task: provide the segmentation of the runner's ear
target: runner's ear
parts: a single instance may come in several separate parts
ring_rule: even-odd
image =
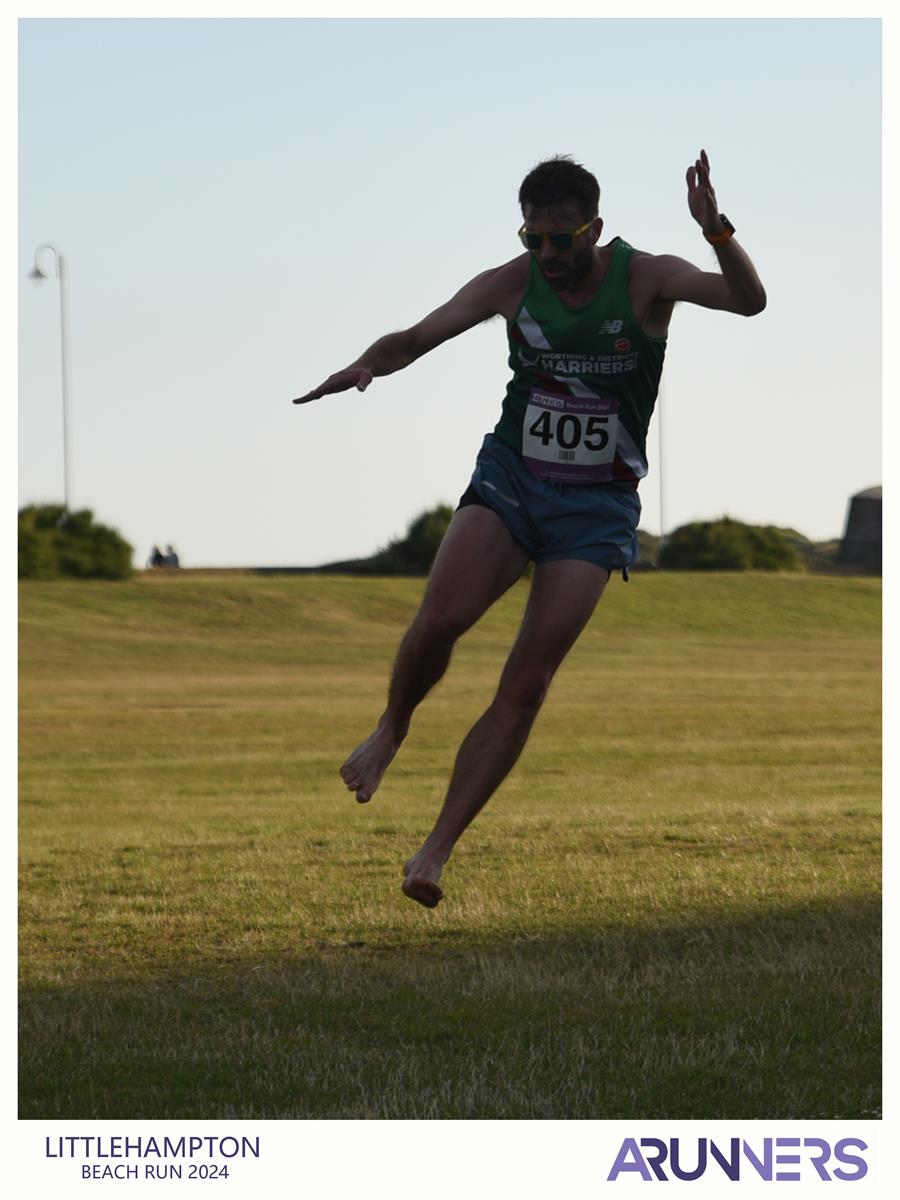
[[[604,223],[602,218],[597,217],[593,223],[591,234],[592,242],[596,243],[599,239],[601,235]]]

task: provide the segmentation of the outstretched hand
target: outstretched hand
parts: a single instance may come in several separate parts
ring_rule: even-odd
[[[350,367],[332,375],[316,388],[303,396],[292,400],[293,404],[304,404],[317,399],[325,395],[342,391],[355,387],[360,391],[364,391],[372,381],[373,375],[370,370],[360,367]]]
[[[710,182],[709,173],[709,160],[705,150],[701,149],[700,156],[687,170],[686,177],[688,188],[688,203],[691,214],[705,232],[712,234],[721,232],[721,225],[715,191]]]

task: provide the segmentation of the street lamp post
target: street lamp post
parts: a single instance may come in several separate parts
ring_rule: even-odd
[[[52,243],[43,243],[35,249],[34,266],[28,277],[32,279],[41,280],[51,277],[40,267],[38,259],[42,251],[49,250],[54,256],[56,276],[60,284],[60,326],[61,348],[62,406],[64,493],[64,518],[69,512],[71,467],[69,437],[70,432],[69,393],[68,314],[67,279],[64,257]]]

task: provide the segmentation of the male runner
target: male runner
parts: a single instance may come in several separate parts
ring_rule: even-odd
[[[763,310],[767,297],[753,265],[718,208],[705,150],[687,171],[689,210],[717,255],[719,272],[704,272],[680,257],[639,252],[617,237],[601,246],[600,189],[594,176],[565,156],[542,162],[524,179],[518,196],[525,222],[519,232],[527,253],[477,275],[450,300],[409,329],[380,338],[351,365],[293,403],[303,403],[354,387],[363,392],[374,378],[400,370],[445,341],[498,314],[507,320],[512,374],[495,431],[486,436],[474,472],[435,558],[419,612],[402,640],[389,685],[387,705],[373,733],[345,760],[340,775],[361,804],[370,800],[407,733],[413,711],[446,671],[454,643],[521,575],[529,559],[535,564],[526,612],[492,702],[461,743],[441,813],[421,848],[405,865],[402,889],[413,900],[432,908],[444,897],[438,880],[456,842],[517,761],[556,670],[590,618],[613,569],[626,571],[637,555],[638,481],[647,473],[646,434],[658,390],[670,317],[678,300],[749,316]]]

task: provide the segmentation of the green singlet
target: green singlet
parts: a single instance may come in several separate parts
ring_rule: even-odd
[[[563,483],[632,483],[647,475],[646,436],[658,392],[667,339],[650,337],[642,331],[632,308],[628,290],[629,266],[634,249],[620,238],[613,239],[611,264],[595,297],[582,308],[568,309],[542,276],[533,258],[525,295],[516,316],[507,324],[512,372],[494,434],[517,453],[536,477]]]

